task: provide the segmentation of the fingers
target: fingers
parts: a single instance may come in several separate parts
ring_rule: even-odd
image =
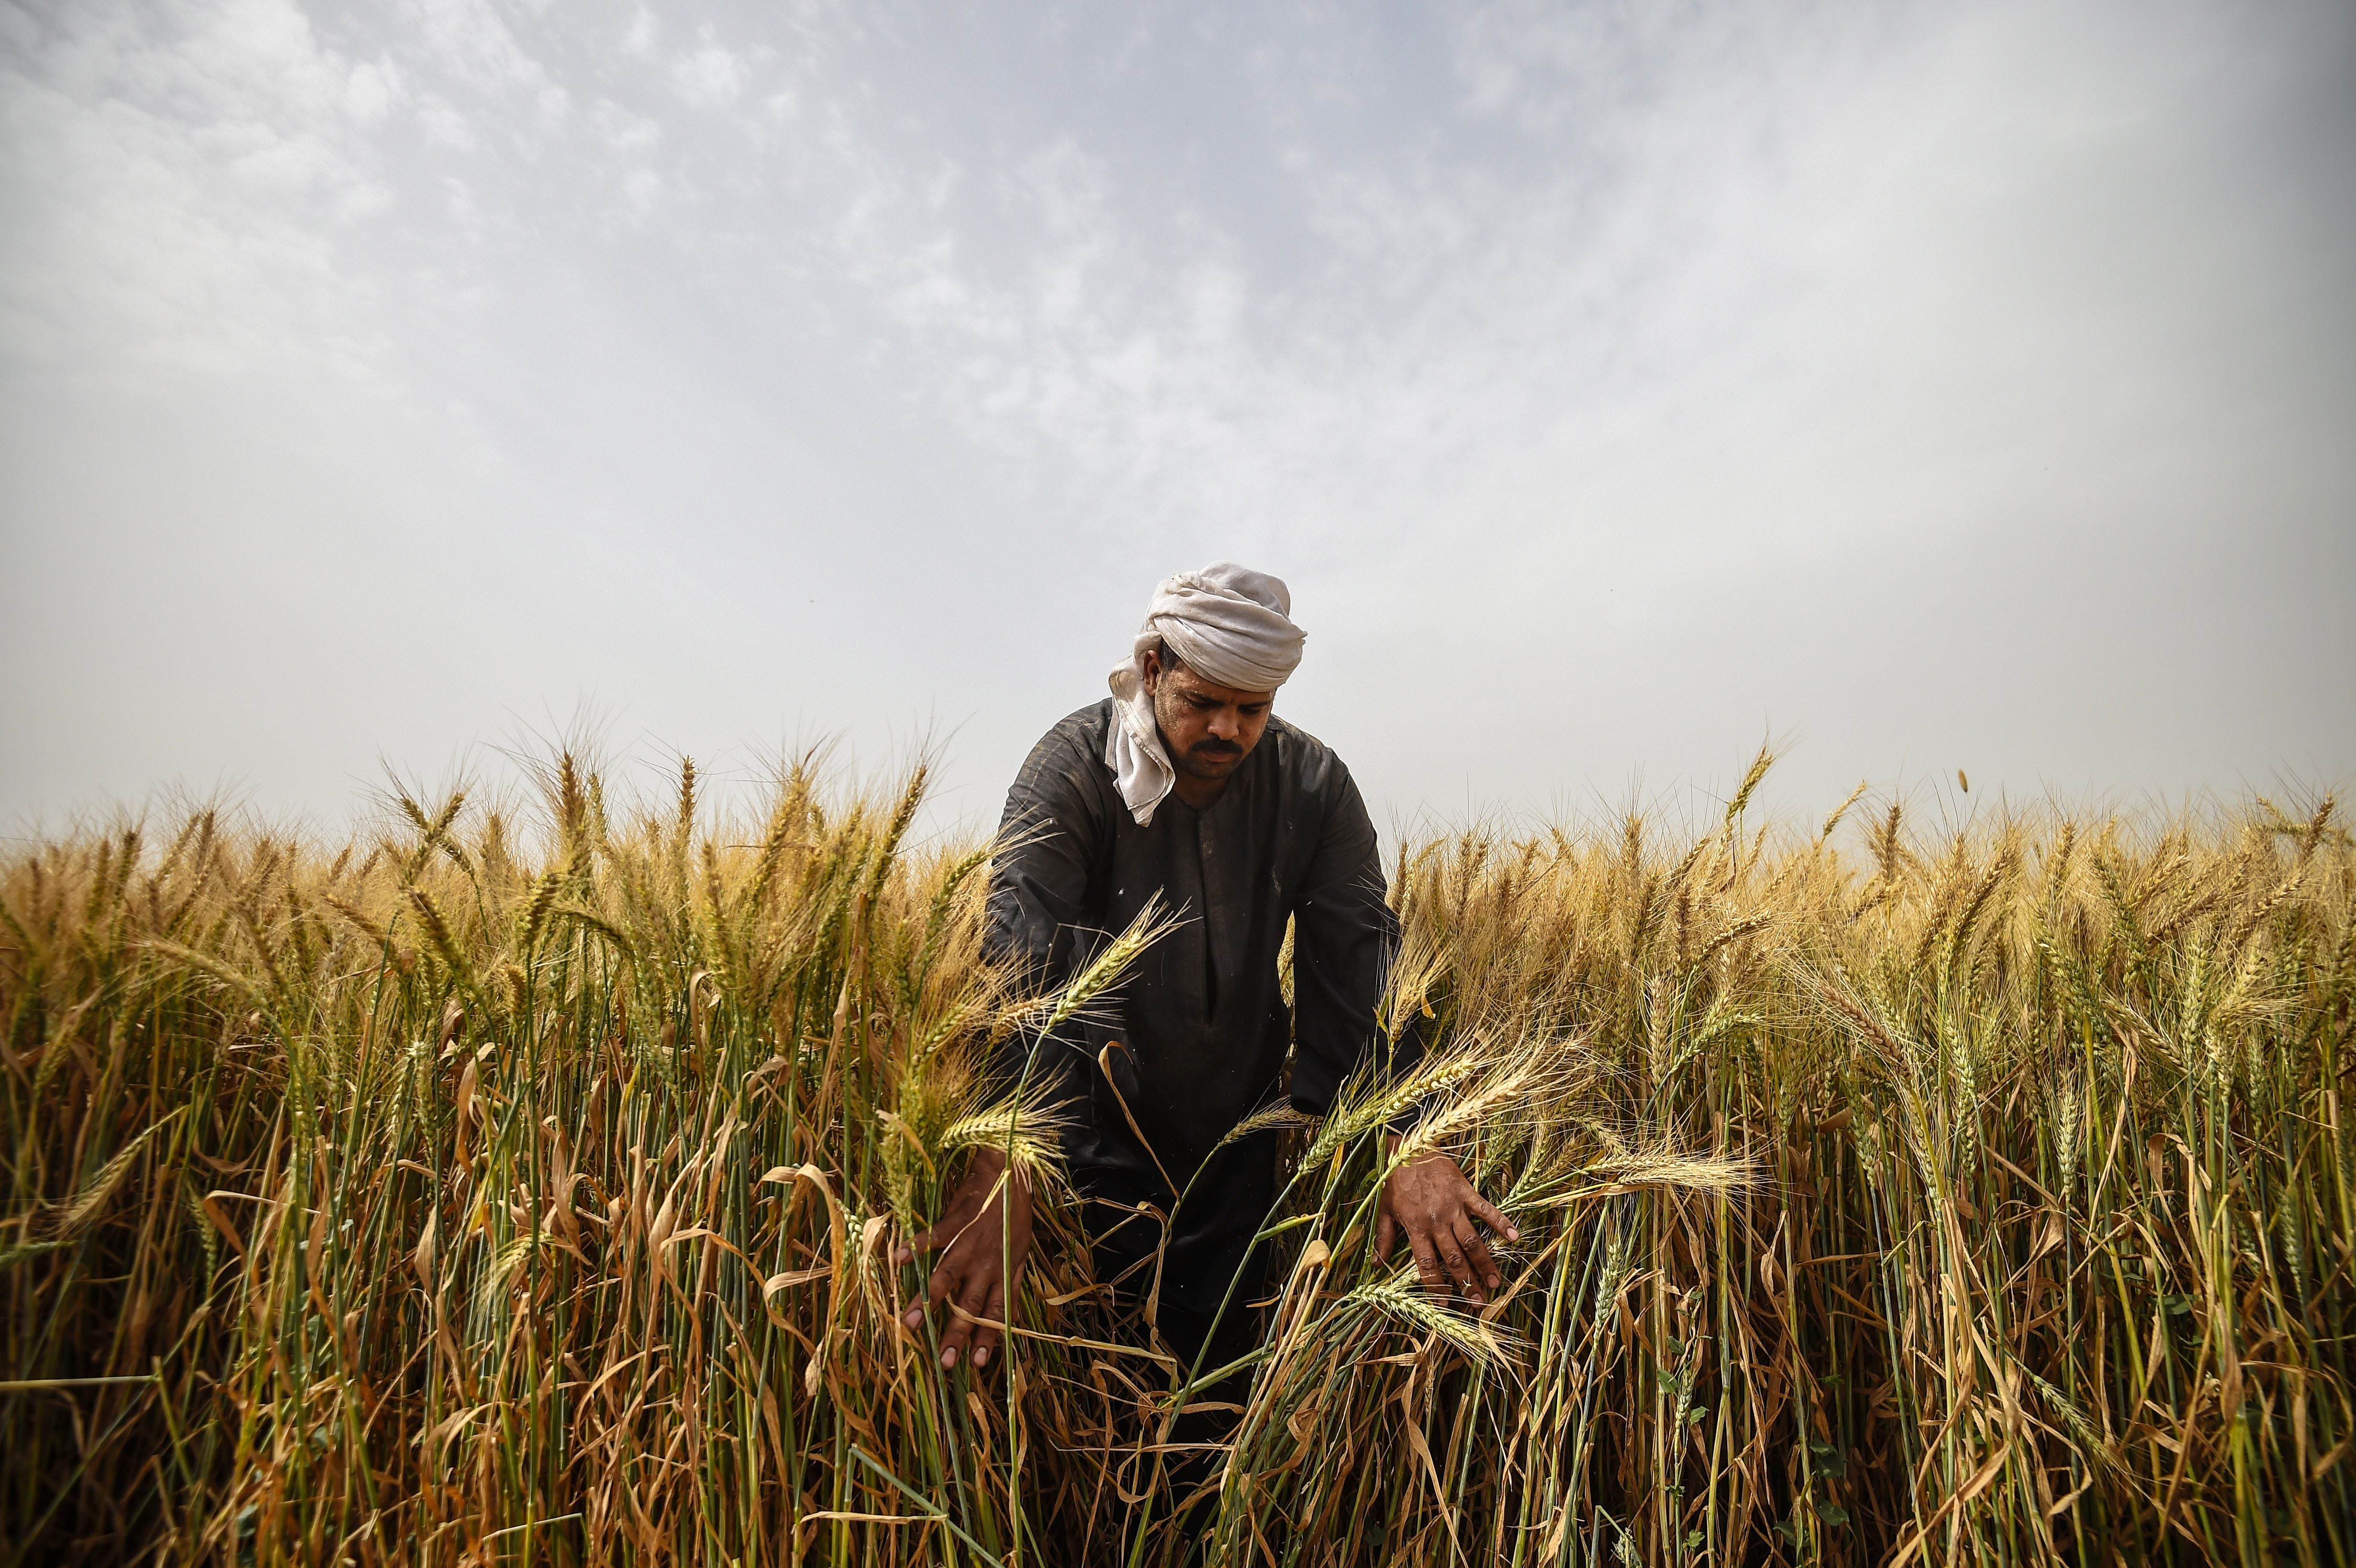
[[[1420,1282],[1427,1290],[1444,1294],[1448,1282],[1440,1265],[1439,1256],[1429,1237],[1414,1227],[1407,1227],[1407,1232]]]
[[[1482,1299],[1480,1286],[1467,1260],[1464,1249],[1454,1229],[1443,1226],[1436,1228],[1435,1241],[1440,1260],[1449,1276],[1456,1285],[1476,1300]]]
[[[978,1206],[966,1200],[965,1195],[961,1193],[953,1198],[932,1226],[905,1238],[894,1253],[894,1264],[905,1264],[920,1254],[950,1245],[973,1221],[979,1212]]]
[[[1415,1253],[1419,1275],[1425,1288],[1444,1293],[1452,1286],[1483,1306],[1504,1286],[1504,1276],[1481,1227],[1505,1242],[1519,1243],[1521,1233],[1501,1210],[1484,1200],[1452,1161],[1435,1153],[1412,1168],[1424,1178],[1388,1190],[1376,1232],[1378,1254],[1387,1261],[1403,1232]],[[1395,1200],[1403,1206],[1397,1215],[1387,1205]]]
[[[894,1251],[893,1261],[895,1265],[904,1265],[912,1262],[918,1253],[931,1251],[937,1243],[935,1230],[927,1229],[905,1238]]]
[[[1028,1243],[1029,1189],[1019,1178],[1002,1183],[1004,1158],[981,1149],[943,1212],[929,1229],[905,1236],[891,1254],[895,1264],[910,1264],[919,1253],[939,1250],[939,1261],[928,1277],[924,1298],[908,1306],[900,1320],[909,1331],[921,1330],[929,1310],[955,1298],[962,1317],[944,1324],[939,1344],[941,1366],[953,1368],[971,1340],[978,1362],[986,1360],[997,1335],[975,1341],[969,1317],[992,1315],[991,1293],[1006,1272],[996,1254],[1001,1234],[1011,1222],[1014,1229],[1005,1234],[1017,1275]]]
[[[952,1255],[946,1255],[929,1276],[926,1300],[910,1307],[903,1316],[902,1321],[912,1330],[922,1327],[926,1307],[938,1307],[959,1284],[961,1271],[958,1259]]]
[[[1502,1274],[1472,1220],[1466,1217],[1459,1219],[1456,1224],[1457,1236],[1469,1267],[1486,1292],[1496,1293],[1504,1285]],[[1475,1299],[1486,1304],[1486,1296],[1475,1291]]]
[[[986,1267],[976,1267],[968,1273],[958,1303],[963,1311],[955,1317],[941,1336],[939,1363],[945,1371],[955,1367],[973,1333],[974,1322],[987,1305],[993,1282]]]
[[[1518,1230],[1502,1211],[1480,1196],[1476,1190],[1468,1194],[1464,1206],[1494,1234],[1501,1236],[1509,1243],[1518,1243],[1521,1239]]]
[[[986,1309],[981,1315],[988,1322],[976,1326],[973,1340],[972,1363],[978,1369],[987,1367],[1000,1340],[1001,1330],[989,1324],[1005,1322],[1005,1295],[1002,1284],[993,1285],[989,1294]]]
[[[953,1194],[932,1227],[905,1237],[894,1250],[892,1258],[896,1265],[912,1262],[917,1254],[952,1244],[980,1215],[984,1203],[969,1184]]]

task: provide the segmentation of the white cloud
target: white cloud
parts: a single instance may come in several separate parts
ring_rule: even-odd
[[[522,48],[509,28],[487,0],[410,0],[423,39],[444,69],[458,80],[482,90],[515,86],[537,94],[552,88],[561,94],[543,66]]]
[[[472,124],[457,109],[438,96],[427,95],[422,101],[417,111],[418,123],[429,140],[439,145],[459,152],[472,152],[477,144]]]
[[[157,374],[259,375],[301,365],[380,387],[387,373],[382,334],[372,325],[376,285],[341,254],[355,228],[391,207],[393,197],[350,109],[391,93],[393,78],[378,67],[355,67],[320,43],[298,10],[263,0],[222,6],[173,5],[145,16],[102,4],[64,12],[35,47],[0,65],[8,133],[0,142],[0,223],[12,236],[0,262],[0,355],[17,364],[72,365],[80,375],[147,385]]]
[[[1946,688],[1912,645],[1961,616],[1966,563],[2012,560],[2029,520],[2066,541],[2175,528],[2144,560],[2203,560],[2200,517],[2343,516],[2356,479],[2320,431],[2352,403],[2335,337],[2348,315],[2349,179],[2333,163],[2346,19],[2292,7],[2233,25],[2174,1],[1874,11],[1517,5],[1431,10],[1424,35],[1343,8],[1214,8],[1186,21],[1013,9],[975,25],[893,6],[730,7],[670,32],[626,0],[565,7],[440,0],[310,18],[284,0],[90,0],[38,20],[0,3],[0,343],[5,385],[121,384],[84,432],[94,451],[145,407],[202,408],[209,387],[316,402],[321,430],[376,431],[393,409],[455,474],[507,473],[559,517],[606,518],[621,561],[723,561],[721,591],[822,611],[862,590],[927,693],[994,735],[1046,700],[1046,644],[1176,559],[1234,552],[1292,571],[1321,646],[1443,730],[1401,740],[1347,683],[1306,670],[1301,697],[1380,735],[1394,790],[1451,788],[1446,746],[1487,725],[1462,769],[1526,793],[1570,775],[1590,742],[1520,724],[1496,670],[1564,667],[1612,755],[1663,755],[1821,710],[1850,740],[1896,721],[1851,689],[1909,669],[1959,712],[1997,677]],[[1044,603],[1012,636],[1002,694],[963,667],[972,627],[933,576],[1002,573]],[[701,667],[691,681],[723,708],[775,712],[775,645],[755,677]],[[2051,704],[2016,701],[1987,724],[2063,755],[2083,742]],[[2089,667],[2139,690],[2099,649],[2125,615],[2091,592],[2080,609]],[[1888,641],[1868,656],[1799,653],[1847,615]],[[704,623],[686,588],[644,608],[648,638]],[[520,521],[483,526],[520,551],[542,547]],[[1898,624],[1870,610],[1913,595],[1927,606]],[[2218,662],[2260,688],[2268,675],[2245,653]],[[784,639],[790,614],[766,603],[750,619]],[[2347,564],[2329,539],[2304,585]],[[551,649],[575,634],[526,607]],[[362,674],[354,709],[395,699]]]
[[[656,120],[632,112],[610,100],[601,100],[591,112],[590,121],[593,129],[607,146],[617,152],[635,153],[649,151],[662,140],[662,128]]]
[[[384,182],[369,181],[349,187],[344,193],[337,208],[337,216],[347,223],[361,221],[381,216],[394,206],[397,198],[394,190]]]
[[[751,81],[751,68],[745,59],[717,42],[715,29],[708,24],[699,29],[697,48],[673,63],[670,77],[681,99],[693,107],[704,109],[725,109],[742,96]]]
[[[383,120],[403,96],[403,86],[400,71],[388,61],[362,62],[353,68],[346,91],[346,108],[352,117],[364,125],[373,125]]]
[[[265,136],[253,150],[233,157],[229,166],[241,177],[286,194],[303,194],[341,170],[344,163],[322,140],[311,135],[291,136]]]
[[[651,10],[640,5],[635,12],[624,38],[624,47],[629,51],[643,58],[651,58],[658,44],[659,35],[658,21]]]

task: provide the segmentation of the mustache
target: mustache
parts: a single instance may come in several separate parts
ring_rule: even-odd
[[[1207,741],[1198,743],[1191,749],[1192,754],[1214,756],[1240,755],[1243,749],[1236,742]]]

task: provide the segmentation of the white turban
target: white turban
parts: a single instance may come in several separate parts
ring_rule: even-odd
[[[1109,673],[1119,719],[1109,733],[1103,760],[1113,772],[1124,803],[1141,826],[1150,825],[1156,808],[1173,785],[1174,773],[1161,741],[1151,699],[1143,689],[1143,657],[1164,642],[1181,661],[1212,683],[1239,690],[1273,693],[1299,665],[1305,635],[1289,618],[1290,592],[1280,579],[1225,561],[1164,580],[1157,588],[1130,654]]]

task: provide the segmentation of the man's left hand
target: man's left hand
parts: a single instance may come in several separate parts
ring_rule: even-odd
[[[1392,1172],[1386,1179],[1376,1234],[1377,1255],[1387,1262],[1403,1232],[1411,1248],[1421,1281],[1427,1289],[1444,1293],[1451,1284],[1482,1306],[1503,1286],[1503,1277],[1482,1234],[1482,1226],[1509,1243],[1519,1241],[1518,1231],[1499,1210],[1485,1200],[1452,1158],[1434,1149],[1417,1156]]]

